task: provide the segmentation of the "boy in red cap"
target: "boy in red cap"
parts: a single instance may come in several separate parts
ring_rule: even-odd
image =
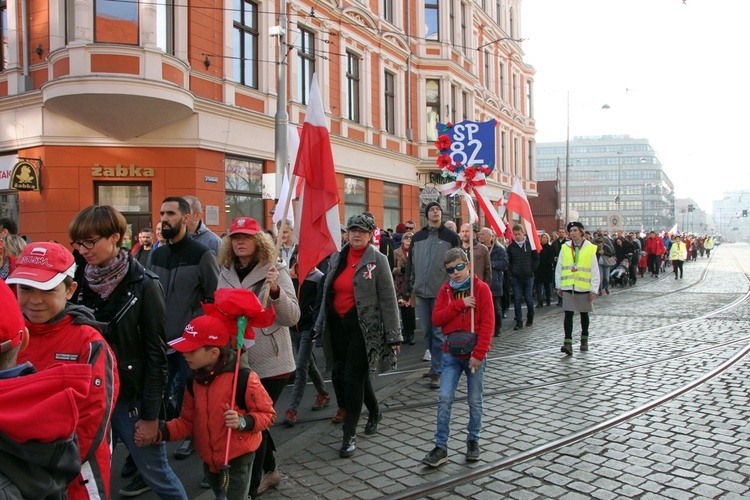
[[[67,303],[77,287],[73,279],[76,266],[72,254],[59,243],[32,243],[26,246],[6,282],[17,286],[18,301],[26,319],[25,324],[30,334],[30,346],[19,354],[18,362],[30,362],[40,371],[57,364],[85,364],[91,366],[92,372],[88,398],[79,405],[80,419],[76,428],[82,466],[80,475],[68,486],[68,499],[108,498],[110,485],[111,439],[110,420],[119,389],[119,382],[114,355],[101,334],[98,324],[88,309]]]
[[[168,343],[170,347],[182,353],[193,374],[192,380],[187,380],[182,409],[179,417],[171,420],[160,428],[159,440],[170,441],[178,440],[193,435],[196,451],[204,462],[204,472],[213,491],[218,495],[221,489],[228,428],[233,430],[229,447],[229,477],[227,498],[247,498],[250,486],[251,474],[255,452],[262,440],[261,432],[273,424],[276,416],[272,401],[263,387],[256,373],[250,370],[245,357],[240,357],[240,370],[245,372],[247,382],[244,388],[238,383],[237,397],[232,401],[236,352],[229,347],[230,334],[225,323],[219,319],[209,315],[196,317],[185,328],[182,336]],[[136,432],[136,443],[140,446],[150,445]],[[241,372],[239,379],[244,380]]]

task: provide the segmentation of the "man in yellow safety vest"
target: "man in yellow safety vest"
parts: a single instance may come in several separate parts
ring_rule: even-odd
[[[593,311],[593,302],[599,288],[600,276],[596,252],[598,247],[584,238],[584,226],[579,222],[571,222],[566,227],[571,239],[561,246],[555,271],[555,280],[557,293],[562,299],[562,306],[565,314],[564,321],[564,327],[565,337],[561,352],[572,355],[572,341],[573,317],[575,312],[580,312],[582,329],[580,351],[588,351],[589,325],[589,313]]]

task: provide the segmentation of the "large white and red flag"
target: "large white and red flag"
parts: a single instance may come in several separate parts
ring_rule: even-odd
[[[288,161],[291,169],[285,166],[281,190],[272,218],[273,223],[277,223],[282,220],[285,207],[289,205],[287,216],[287,220],[295,221],[293,205],[289,201],[290,196],[294,199],[299,198],[300,185],[299,178],[294,177],[294,187],[290,187],[290,170],[294,168],[299,148],[300,140],[300,135],[303,128],[293,125],[289,125],[287,137]]]
[[[525,193],[519,180],[516,178],[508,200],[505,205],[506,209],[519,215],[521,219],[521,225],[524,226],[526,233],[529,238],[532,248],[538,252],[541,250],[541,245],[532,213],[531,208]]]
[[[321,96],[317,80],[317,75],[313,75],[305,120],[300,138],[300,142],[293,174],[301,179],[300,199],[298,205],[298,220],[295,228],[298,244],[298,275],[302,281],[320,261],[341,247],[340,224],[338,205],[340,201],[330,140]]]

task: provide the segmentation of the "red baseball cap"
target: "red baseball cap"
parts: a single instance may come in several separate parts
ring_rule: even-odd
[[[3,312],[0,316],[0,354],[4,353],[18,346],[23,338],[25,323],[17,299],[4,281],[0,279],[0,304],[3,304]]]
[[[229,332],[224,322],[216,318],[204,315],[193,319],[185,328],[181,337],[167,343],[169,346],[181,353],[190,352],[205,346],[212,346],[223,347],[229,345]]]
[[[73,255],[62,244],[51,242],[29,244],[25,246],[20,257],[16,260],[16,266],[7,279],[6,283],[24,285],[43,290],[49,290],[55,288],[67,277],[74,277],[76,266]]]
[[[259,224],[255,219],[248,217],[238,217],[231,223],[230,229],[229,236],[236,234],[245,234],[252,235],[262,231],[262,230]]]

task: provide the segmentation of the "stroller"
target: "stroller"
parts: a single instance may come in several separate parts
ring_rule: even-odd
[[[613,287],[618,285],[623,288],[630,283],[630,263],[628,258],[623,258],[621,262],[611,271],[610,276],[610,283]]]

